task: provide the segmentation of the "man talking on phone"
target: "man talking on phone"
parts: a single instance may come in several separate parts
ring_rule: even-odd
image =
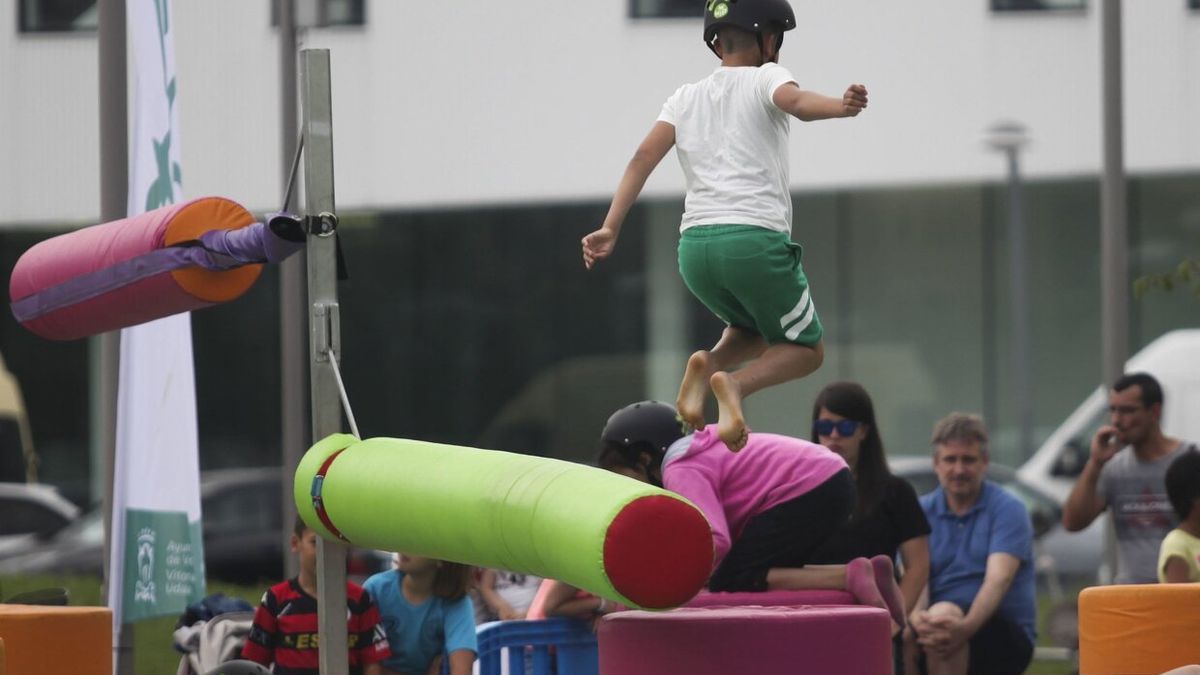
[[[1126,374],[1115,382],[1109,395],[1109,424],[1102,426],[1092,439],[1090,456],[1064,507],[1062,524],[1069,532],[1087,528],[1104,509],[1110,509],[1115,527],[1117,551],[1117,571],[1114,581],[1119,584],[1156,583],[1159,546],[1166,534],[1177,525],[1177,518],[1166,493],[1164,482],[1166,470],[1175,457],[1195,445],[1164,435],[1161,426],[1163,394],[1159,381],[1147,373]]]

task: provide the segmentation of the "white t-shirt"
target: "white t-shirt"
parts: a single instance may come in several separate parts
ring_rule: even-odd
[[[722,224],[754,225],[790,234],[792,215],[788,156],[789,115],[775,106],[771,98],[778,87],[795,80],[787,69],[773,62],[759,67],[720,67],[704,80],[680,87],[665,103],[657,120],[674,125],[677,154],[686,179],[687,193],[680,231],[699,225]]]

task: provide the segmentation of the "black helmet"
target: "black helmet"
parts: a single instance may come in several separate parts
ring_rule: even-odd
[[[761,35],[764,30],[779,30],[779,44],[782,44],[783,32],[794,28],[796,24],[794,12],[787,0],[707,0],[705,8],[704,42],[716,53],[713,43],[718,29],[724,26],[734,26],[758,34],[761,47]]]
[[[206,675],[269,675],[271,671],[259,664],[252,661],[244,660],[238,660],[228,661],[214,669],[207,672]]]
[[[632,404],[622,408],[611,415],[601,434],[602,441],[614,442],[627,446],[642,443],[652,446],[657,452],[660,458],[670,445],[685,435],[684,426],[674,407],[664,403],[649,400]]]

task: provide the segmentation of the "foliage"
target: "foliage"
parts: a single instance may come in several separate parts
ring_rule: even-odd
[[[1179,263],[1173,271],[1163,273],[1149,274],[1139,278],[1134,283],[1135,297],[1140,298],[1151,290],[1173,291],[1176,286],[1189,286],[1193,294],[1200,298],[1200,258],[1187,258]]]

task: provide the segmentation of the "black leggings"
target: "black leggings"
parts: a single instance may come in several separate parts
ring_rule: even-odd
[[[759,592],[767,590],[767,572],[773,567],[803,567],[815,550],[851,517],[856,497],[854,481],[849,469],[842,469],[816,488],[798,497],[773,507],[751,518],[709,581],[709,589],[714,592],[754,591]]]

